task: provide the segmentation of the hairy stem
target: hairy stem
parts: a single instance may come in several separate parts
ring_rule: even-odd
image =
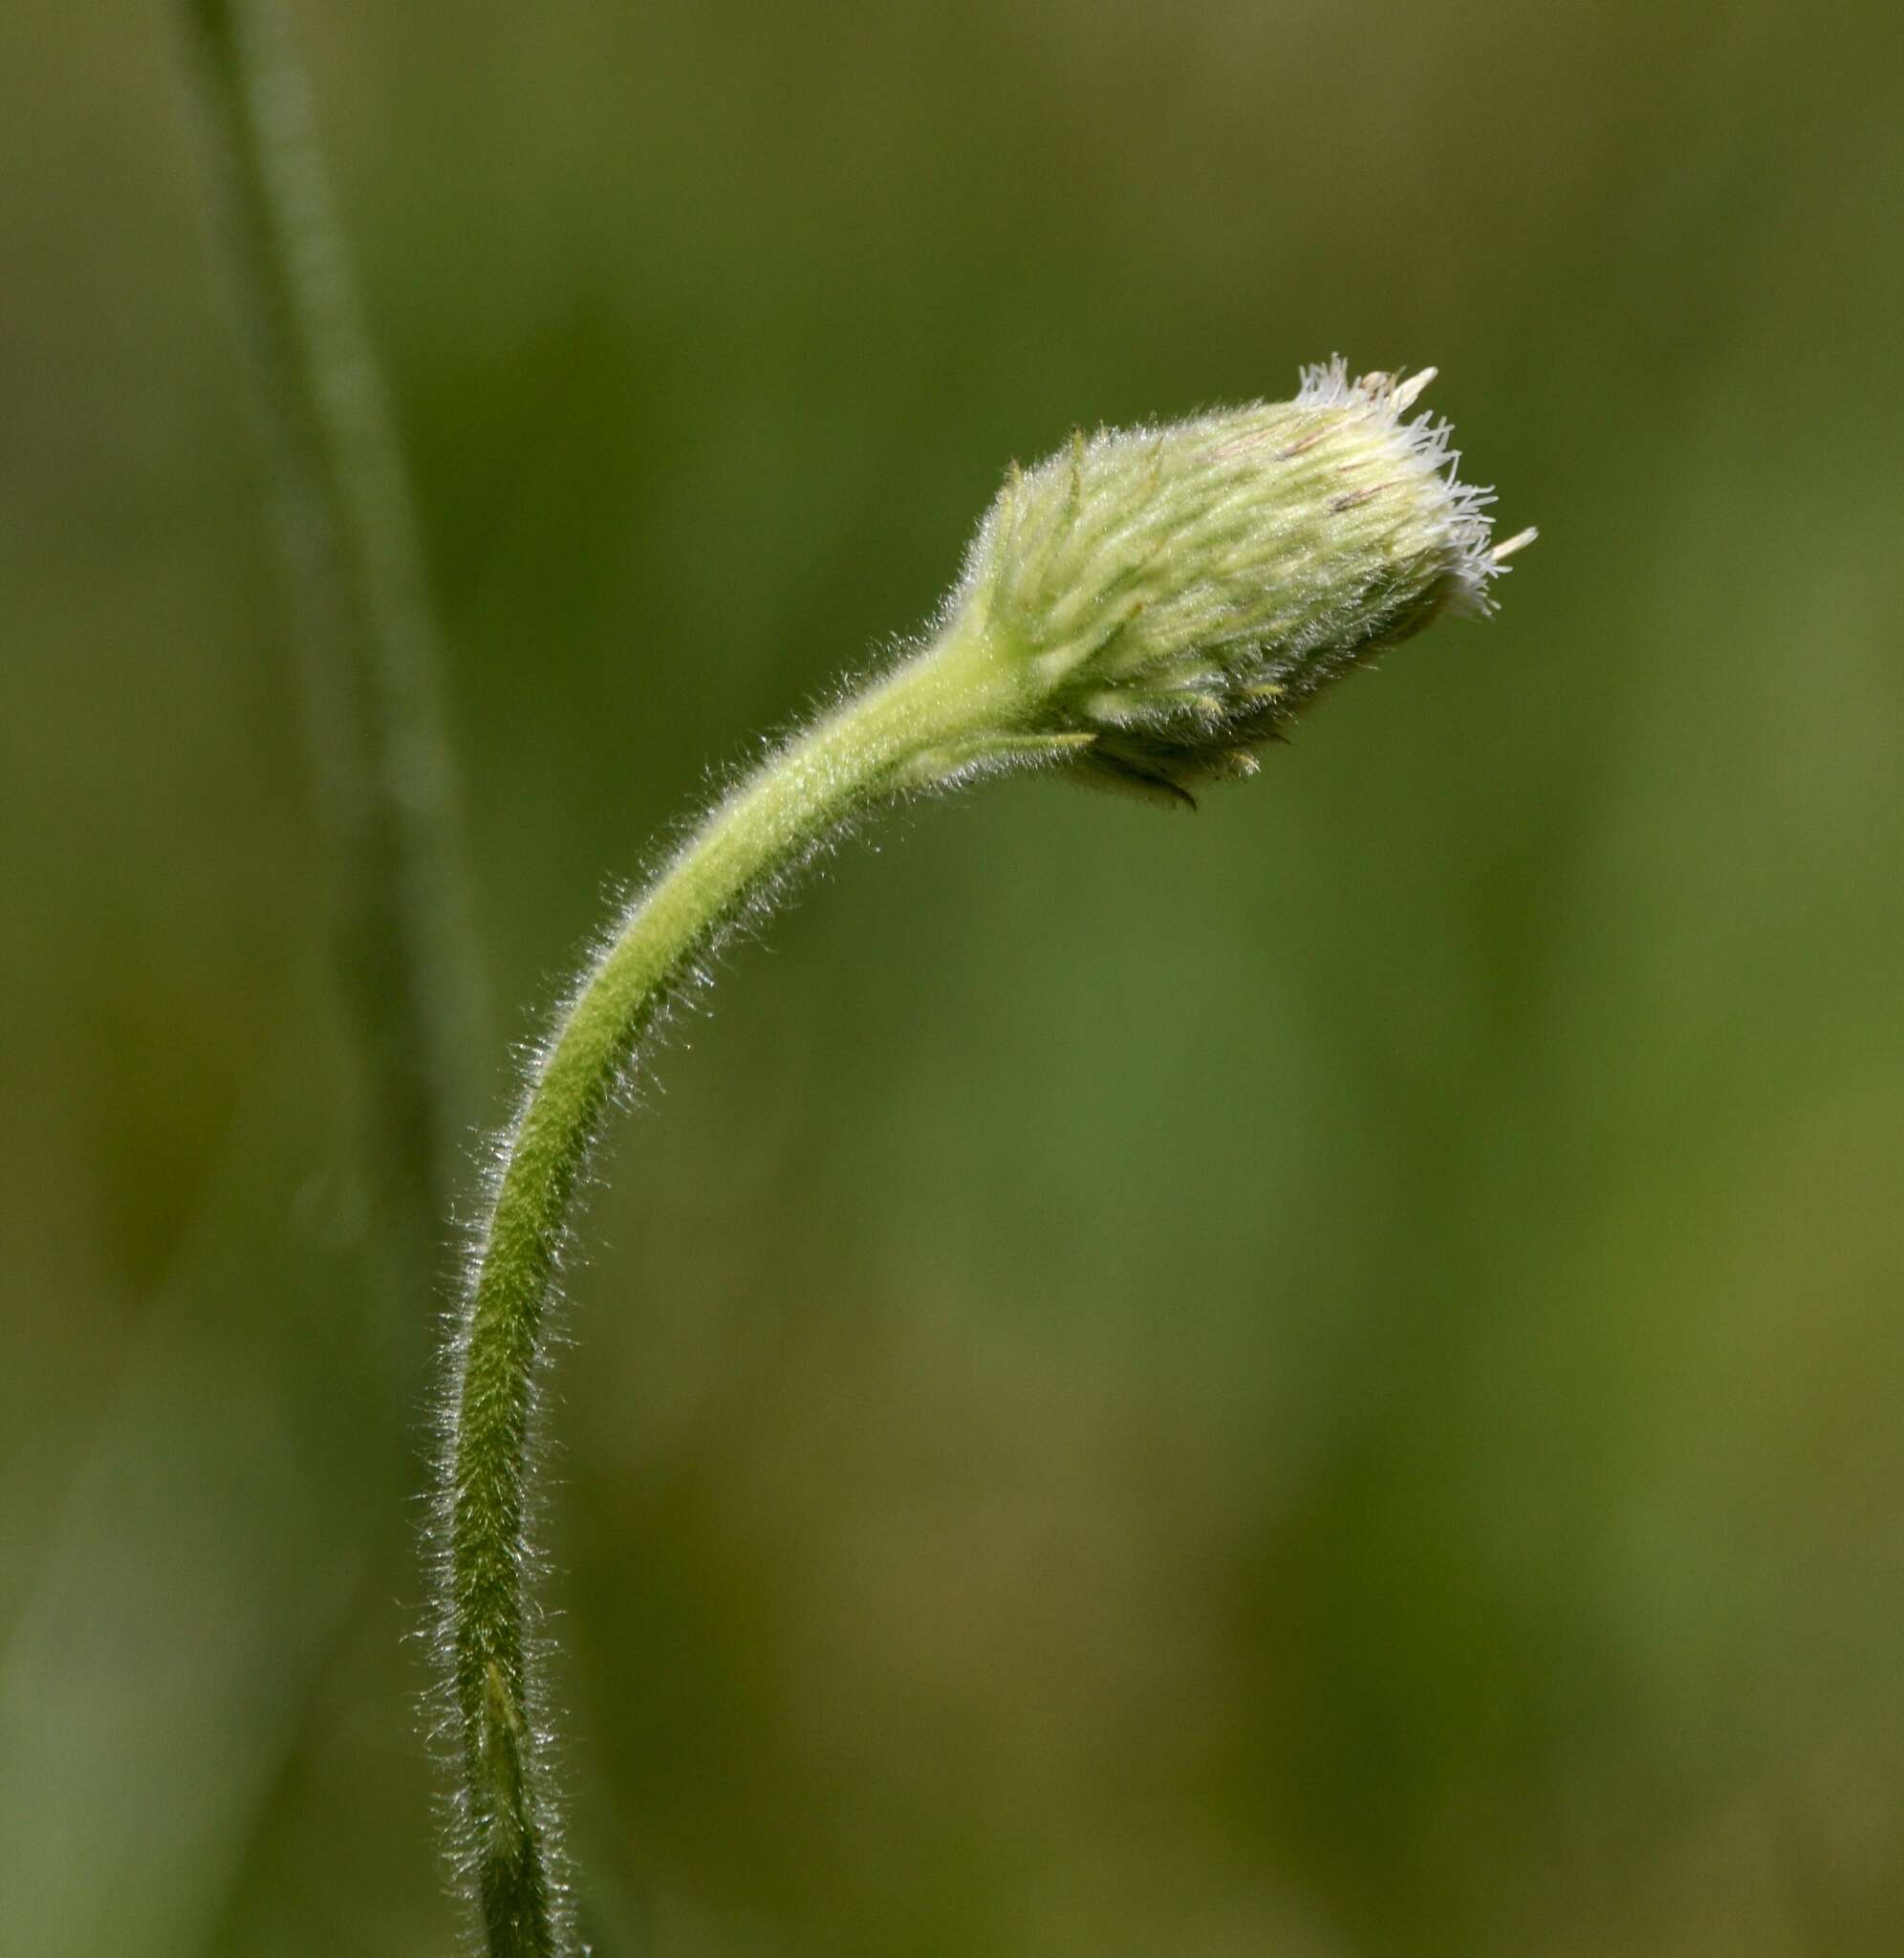
[[[450,1400],[443,1500],[447,1511],[444,1639],[460,1735],[464,1817],[490,1953],[496,1958],[552,1958],[572,1948],[552,1794],[539,1754],[538,1686],[526,1592],[529,1450],[534,1381],[562,1250],[590,1151],[648,1029],[729,925],[764,901],[837,829],[898,795],[952,778],[983,740],[992,759],[1019,759],[1011,742],[984,741],[1005,716],[1010,683],[982,635],[952,633],[783,750],[707,816],[658,881],[630,909],[562,1015],[527,1089],[493,1186],[491,1209],[465,1305]]]
[[[286,49],[277,0],[178,0],[191,48],[217,196],[220,238],[265,412],[294,608],[309,744],[325,845],[334,949],[364,1059],[364,1151],[375,1199],[408,1297],[426,1298],[436,1272],[438,1229],[456,1178],[459,1138],[471,1117],[469,1056],[482,1038],[479,972],[421,550],[395,434],[316,152],[302,80]]]

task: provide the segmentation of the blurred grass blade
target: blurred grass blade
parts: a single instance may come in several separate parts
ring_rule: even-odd
[[[479,968],[417,526],[388,409],[315,150],[306,92],[287,51],[277,0],[182,0],[217,189],[218,227],[266,413],[308,710],[308,734],[329,859],[335,960],[363,1048],[367,1171],[419,1312],[437,1271],[438,1231],[457,1177],[457,1141],[470,1118],[466,1055],[482,1051]]]

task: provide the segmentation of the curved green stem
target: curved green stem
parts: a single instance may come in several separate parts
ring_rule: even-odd
[[[944,784],[971,765],[1049,756],[1069,744],[1009,732],[1016,681],[981,632],[958,628],[779,752],[710,814],[649,891],[634,904],[569,1005],[534,1073],[508,1138],[460,1330],[444,1467],[446,1621],[443,1629],[460,1734],[463,1804],[489,1948],[496,1958],[551,1958],[571,1948],[553,1799],[541,1762],[526,1582],[529,1443],[534,1382],[565,1238],[590,1151],[646,1031],[726,927],[764,899],[842,825],[909,792]]]
[[[459,1333],[441,1490],[443,1655],[454,1707],[466,1840],[493,1958],[568,1958],[575,1947],[542,1746],[529,1618],[528,1466],[535,1377],[562,1251],[592,1145],[649,1027],[726,926],[765,899],[833,832],[896,796],[1014,764],[1063,761],[1099,778],[1186,801],[1190,783],[1239,772],[1330,679],[1420,629],[1456,599],[1482,610],[1505,551],[1491,552],[1480,497],[1441,475],[1446,428],[1398,420],[1422,384],[1370,375],[1352,386],[1341,362],[1309,372],[1296,402],[1223,412],[1156,431],[1102,431],[1027,475],[1015,469],[974,541],[938,642],[790,745],[716,808],[623,921],[569,1005],[536,1068],[505,1147]],[[1374,489],[1341,489],[1366,473]]]

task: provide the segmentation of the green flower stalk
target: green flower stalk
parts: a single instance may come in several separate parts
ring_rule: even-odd
[[[1351,379],[1342,360],[1306,370],[1294,401],[1232,409],[1157,428],[1098,432],[1028,472],[1013,469],[969,549],[961,579],[925,642],[770,758],[718,803],[617,923],[555,1022],[503,1142],[452,1347],[439,1514],[441,1633],[461,1846],[493,1958],[564,1958],[577,1947],[552,1778],[532,1584],[530,1466],[537,1382],[565,1246],[592,1149],[648,1037],[735,923],[762,910],[803,864],[843,832],[890,804],[1008,770],[1042,766],[1176,802],[1201,781],[1253,772],[1257,756],[1330,682],[1450,612],[1485,613],[1503,562],[1534,533],[1491,544],[1490,493],[1459,483],[1445,424],[1408,412],[1432,375]]]

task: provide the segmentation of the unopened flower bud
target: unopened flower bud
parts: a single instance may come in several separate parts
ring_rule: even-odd
[[[1336,675],[1420,630],[1445,610],[1485,614],[1502,562],[1534,533],[1491,547],[1491,492],[1460,484],[1445,421],[1408,414],[1435,370],[1402,381],[1379,372],[1352,381],[1341,359],[1305,370],[1295,401],[1231,409],[1159,427],[1078,434],[1068,451],[1008,480],[972,545],[955,609],[1022,673],[1026,730],[1074,745],[1073,768],[1179,798],[1199,779],[1254,772],[1254,754]]]

